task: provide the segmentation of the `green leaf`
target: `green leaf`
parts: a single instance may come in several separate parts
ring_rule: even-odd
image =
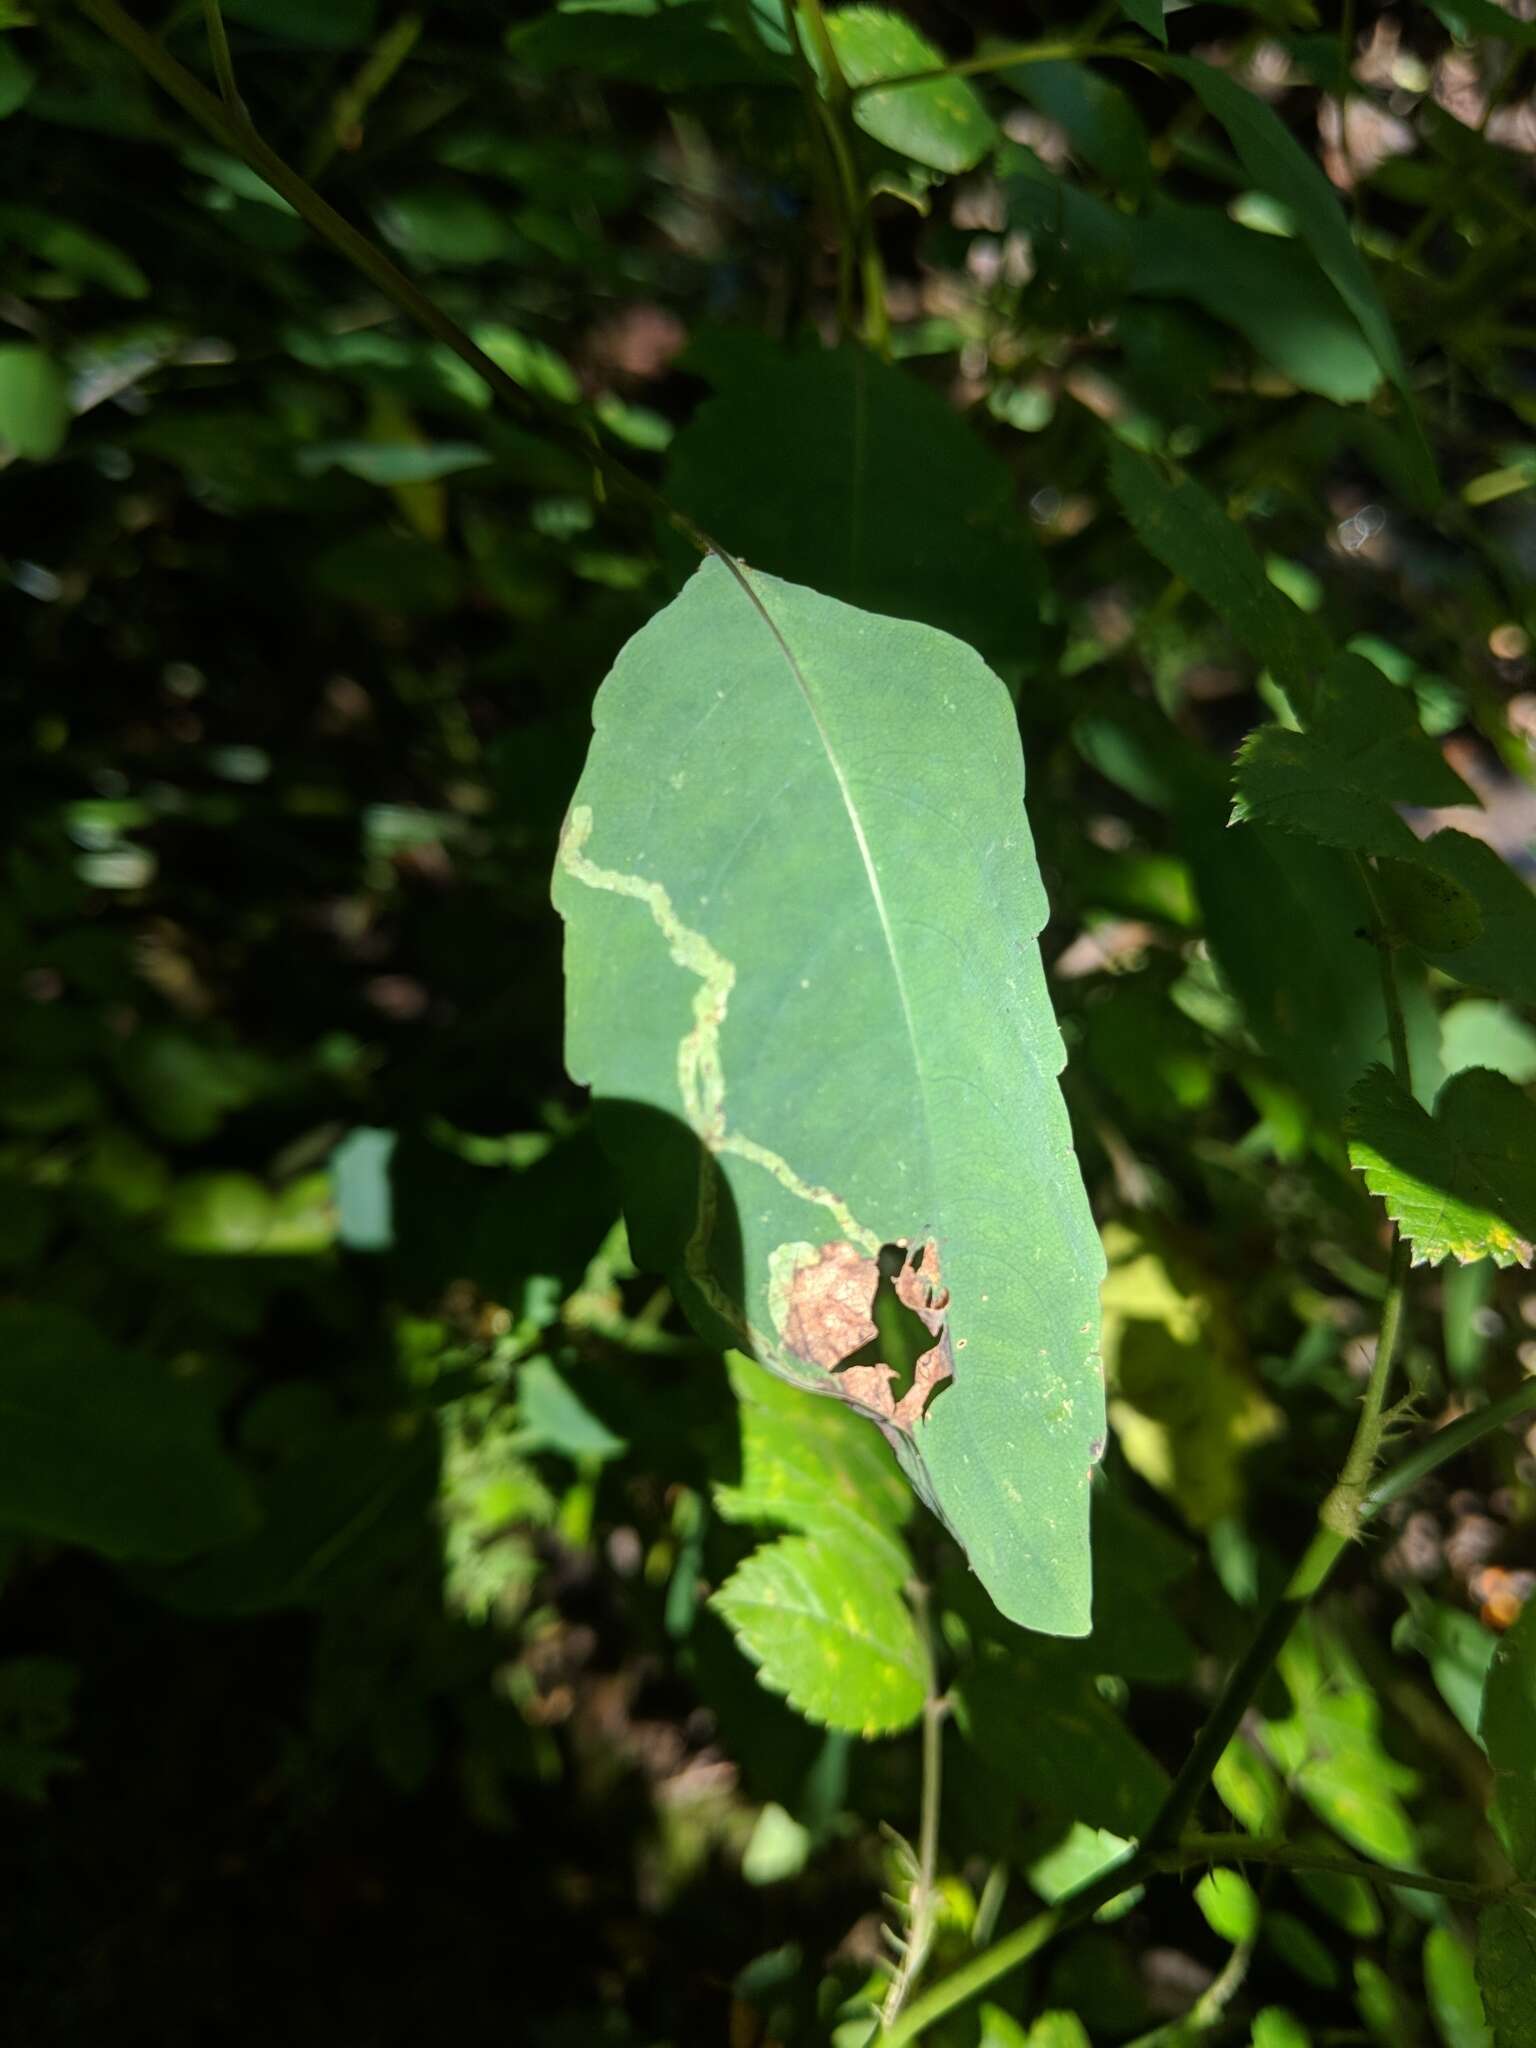
[[[1164,17],[1164,0],[1120,0],[1121,10],[1128,20],[1143,29],[1166,49],[1167,43],[1167,32]]]
[[[824,1539],[836,1548],[851,1546],[865,1550],[900,1581],[910,1572],[910,1558],[898,1532],[910,1513],[911,1498],[880,1439],[844,1403],[803,1399],[799,1390],[766,1374],[741,1353],[730,1352],[726,1361],[741,1413],[741,1480],[739,1485],[715,1487],[715,1507],[725,1520],[775,1526]]]
[[[1255,2017],[1251,2035],[1251,2048],[1311,2048],[1311,2037],[1304,2025],[1285,2009],[1273,2006],[1262,2009]]]
[[[956,1717],[965,1735],[1000,1778],[1034,1806],[1125,1838],[1137,1838],[1145,1831],[1168,1788],[1167,1774],[1098,1691],[1094,1680],[1063,1655],[1060,1646],[1043,1644],[1008,1656],[990,1650],[965,1671],[951,1691]]]
[[[1528,1907],[1510,1902],[1488,1906],[1479,1914],[1476,1974],[1495,2048],[1536,2048],[1536,1916]]]
[[[1526,47],[1536,47],[1536,23],[1516,15],[1509,6],[1497,4],[1497,0],[1428,0],[1432,10],[1459,41],[1474,44],[1485,38],[1501,39]]]
[[[1521,1086],[1536,1080],[1536,1030],[1506,1003],[1470,997],[1453,1005],[1442,1014],[1442,1063],[1448,1074],[1473,1066],[1489,1067]]]
[[[861,129],[889,148],[935,170],[959,174],[977,165],[997,140],[997,130],[973,87],[963,77],[949,76],[890,91],[858,91],[852,101],[853,118]],[[945,56],[900,14],[882,8],[855,5],[826,14],[825,23],[841,73],[850,88],[868,87],[884,80],[945,68]],[[822,54],[815,36],[802,26],[802,36],[812,62],[820,71]]]
[[[0,1306],[0,1526],[90,1547],[114,1558],[178,1559],[231,1542],[245,1533],[255,1518],[239,1472],[218,1446],[209,1405],[198,1390],[158,1362],[117,1346],[87,1321],[61,1308]]]
[[[36,72],[13,49],[8,38],[0,35],[0,120],[17,111],[28,99],[36,82]]]
[[[317,49],[344,49],[367,40],[373,32],[377,16],[377,0],[223,0],[223,12],[233,21],[248,25],[284,42]]]
[[[371,1420],[344,1423],[313,1440],[276,1471],[262,1492],[263,1526],[247,1539],[189,1565],[147,1576],[156,1596],[182,1612],[237,1616],[287,1607],[310,1607],[351,1589],[390,1562],[437,1538],[429,1520],[436,1469],[435,1438],[427,1428],[408,1433]]]
[[[1212,1785],[1237,1822],[1250,1833],[1264,1835],[1275,1832],[1281,1824],[1285,1806],[1285,1792],[1269,1764],[1245,1737],[1235,1737],[1223,1753],[1213,1773]]]
[[[697,4],[630,11],[562,8],[507,31],[507,48],[518,65],[538,72],[577,70],[642,85],[664,94],[735,85],[792,85],[793,73],[788,63],[753,39],[738,40],[720,25],[722,10],[711,0]]]
[[[489,463],[492,458],[485,449],[466,443],[375,442],[364,440],[338,440],[313,444],[298,451],[297,466],[303,475],[318,475],[334,467],[376,486],[391,486],[432,481]]]
[[[1036,645],[1042,572],[1038,551],[1017,510],[1014,476],[937,395],[914,376],[852,347],[785,351],[755,335],[717,332],[695,340],[684,362],[716,388],[671,446],[667,494],[719,541],[757,569],[810,585],[863,608],[925,622],[973,641],[988,659],[1015,659]]]
[[[1428,952],[1431,964],[1465,985],[1478,987],[1528,1005],[1536,1005],[1536,892],[1490,845],[1465,833],[1445,828],[1423,843],[1416,856],[1476,900],[1482,925],[1480,935],[1451,953]]]
[[[1192,58],[1168,58],[1164,68],[1190,85],[1211,115],[1222,124],[1252,184],[1284,203],[1323,271],[1353,314],[1388,379],[1397,387],[1412,418],[1413,398],[1396,336],[1334,192],[1323,172],[1303,150],[1274,111],[1224,73]],[[1433,459],[1420,443],[1421,484],[1434,491]]]
[[[1074,2013],[1067,2011],[1049,2011],[1041,2014],[1032,2024],[1027,2039],[1027,2048],[1092,2048],[1090,2037],[1080,2018]]]
[[[1435,1263],[1451,1255],[1464,1264],[1489,1256],[1502,1266],[1530,1264],[1536,1233],[1536,1104],[1502,1075],[1474,1067],[1451,1076],[1437,1095],[1433,1117],[1405,1091],[1385,1067],[1374,1066],[1352,1094],[1348,1125],[1350,1159],[1412,1244],[1414,1264]]]
[[[1260,1915],[1260,1900],[1249,1882],[1235,1870],[1217,1867],[1208,1871],[1195,1886],[1195,1902],[1211,1929],[1222,1939],[1234,1945],[1251,1941],[1257,1932]]]
[[[51,354],[31,343],[4,343],[0,345],[0,451],[31,460],[45,460],[60,450],[67,435],[71,415],[66,377]]]
[[[1452,1927],[1443,1925],[1429,1929],[1423,1948],[1423,1971],[1428,2002],[1445,2048],[1492,2048],[1493,2039],[1485,2018],[1473,1954]]]
[[[1416,853],[1412,859],[1378,858],[1374,867],[1375,893],[1387,935],[1427,952],[1448,954],[1467,949],[1483,932],[1483,918],[1475,896],[1459,883],[1420,859]]]
[[[599,1131],[619,1167],[636,1258],[666,1272],[703,1333],[751,1354],[794,1383],[840,1394],[880,1422],[916,1489],[942,1514],[1002,1611],[1036,1630],[1081,1635],[1089,1626],[1088,1485],[1105,1426],[1095,1344],[1102,1252],[1089,1214],[1055,1077],[1063,1055],[1032,938],[1046,913],[1024,817],[1017,731],[1006,693],[971,651],[925,628],[878,618],[713,558],[624,651],[596,701],[596,737],[563,834],[554,895],[566,923],[567,1065],[597,1096]],[[937,1342],[899,1410],[872,1357],[858,1382],[833,1375],[873,1339],[878,1252],[896,1251],[908,1309],[927,1309]]]
[[[1478,1739],[1486,1677],[1498,1640],[1474,1615],[1441,1602],[1422,1599],[1403,1617],[1393,1631],[1393,1648],[1409,1646],[1419,1651],[1429,1663],[1431,1675],[1443,1700],[1469,1735]]]
[[[1012,66],[997,74],[1012,88],[1065,130],[1076,156],[1131,195],[1143,192],[1152,181],[1148,135],[1130,98],[1099,73],[1082,64],[1066,61],[1049,61]],[[994,46],[983,43],[982,55]],[[1138,239],[1145,223],[1137,222]]]
[[[28,205],[0,204],[0,241],[25,248],[31,255],[78,282],[95,284],[124,298],[140,299],[149,295],[149,282],[139,265],[121,249],[71,222]]]
[[[927,1657],[915,1623],[885,1571],[857,1550],[840,1554],[830,1545],[791,1535],[755,1552],[735,1571],[710,1602],[724,1615],[746,1655],[757,1665],[760,1681],[813,1721],[870,1738],[909,1726],[921,1711],[927,1682]]]
[[[1110,459],[1110,485],[1145,548],[1204,599],[1255,658],[1268,665],[1287,688],[1300,691],[1303,703],[1310,697],[1313,679],[1331,651],[1322,630],[1273,586],[1259,557],[1241,531],[1200,484],[1118,443]]]
[[[519,1423],[530,1439],[524,1448],[553,1451],[571,1459],[608,1461],[624,1452],[626,1442],[606,1427],[588,1408],[548,1358],[535,1357],[519,1368],[517,1379],[517,1411]]]
[[[1469,800],[1470,792],[1422,732],[1414,698],[1386,680],[1372,664],[1356,654],[1336,656],[1324,674],[1304,733],[1276,725],[1260,728],[1245,741],[1235,762],[1233,822],[1254,821],[1346,849],[1413,860],[1419,843],[1393,807],[1397,804],[1451,804]],[[1449,906],[1467,908],[1467,891],[1456,889]]]
[[[1382,381],[1381,367],[1337,293],[1299,245],[1242,227],[1214,209],[1158,200],[1136,222],[1128,287],[1135,295],[1186,298],[1246,338],[1255,351],[1299,386],[1340,404],[1360,403],[1372,396]]]
[[[1536,1602],[1527,1602],[1515,1624],[1501,1637],[1490,1664],[1484,1692],[1481,1733],[1495,1777],[1492,1817],[1520,1878],[1536,1879]]]

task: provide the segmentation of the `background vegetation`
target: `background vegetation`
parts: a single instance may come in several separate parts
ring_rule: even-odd
[[[228,0],[237,89],[263,138],[417,281],[502,373],[501,397],[307,224],[148,73],[110,0],[0,0],[0,485],[6,594],[0,1324],[5,1982],[17,2042],[415,2041],[865,2043],[891,1927],[939,1985],[1148,1829],[1211,1702],[1344,1463],[1388,1290],[1388,1229],[1347,1149],[1346,1098],[1386,1047],[1380,919],[1342,845],[1393,860],[1402,824],[1358,760],[1385,733],[1416,830],[1451,821],[1494,851],[1386,905],[1416,1093],[1478,1066],[1507,1077],[1510,1186],[1409,1287],[1401,1442],[1519,1390],[1536,1361],[1525,1092],[1536,1076],[1531,920],[1536,316],[1530,267],[1536,25],[1487,1],[1072,10],[926,4],[789,17],[767,0],[578,0],[526,20],[477,1]],[[1079,1642],[1003,1622],[864,1423],[707,1350],[629,1252],[609,1171],[561,1058],[559,934],[548,879],[603,673],[696,559],[622,468],[759,568],[967,639],[1015,697],[1051,922],[1042,938],[1079,1155],[1104,1243],[1111,1438],[1095,1503],[1096,1628]],[[1484,1672],[1536,1587],[1536,1444],[1526,1415],[1397,1496],[1302,1623],[1221,1763],[1206,1821],[1359,1867],[1347,1876],[1233,1851],[1147,1885],[928,2027],[962,2048],[1158,2040],[1486,2042],[1468,1915],[1509,1880],[1478,1723]],[[879,1740],[834,1690],[806,1716],[758,1680],[715,1593],[780,1531],[846,1544],[851,1523],[916,1564],[938,1676]],[[1365,665],[1369,731],[1332,733],[1311,837],[1295,835],[1297,781],[1244,785],[1251,824],[1229,830],[1232,756],[1336,648]],[[160,47],[216,90],[202,13],[179,5],[152,22]],[[1506,1763],[1536,1756],[1536,1639],[1528,1627]],[[857,88],[949,63],[973,68],[894,95]],[[1440,1889],[1362,1881],[1369,1865],[1434,1872]],[[1517,1985],[1498,2048],[1533,2038]],[[938,1837],[920,1804],[943,1746]]]

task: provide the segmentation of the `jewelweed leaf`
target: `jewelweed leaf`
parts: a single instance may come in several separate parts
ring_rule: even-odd
[[[1103,1267],[1056,1078],[1064,1057],[1034,940],[1047,912],[1027,826],[1015,719],[1004,688],[971,650],[924,626],[878,617],[713,557],[624,650],[596,700],[594,742],[562,835],[553,893],[566,922],[567,1066],[595,1092],[597,1126],[619,1169],[636,1258],[667,1273],[700,1331],[806,1389],[843,1399],[880,1425],[917,1492],[945,1520],[1003,1613],[1038,1631],[1082,1635],[1090,1625],[1089,1478],[1104,1443],[1097,1293]],[[906,1385],[894,1373],[873,1313],[882,1282],[933,1339]]]

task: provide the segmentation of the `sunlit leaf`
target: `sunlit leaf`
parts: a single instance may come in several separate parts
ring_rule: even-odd
[[[888,1573],[857,1549],[840,1553],[830,1545],[791,1535],[754,1552],[712,1597],[769,1690],[783,1693],[794,1707],[814,1721],[868,1737],[909,1726],[921,1710],[926,1684],[926,1657],[921,1638]]]
[[[58,452],[67,435],[70,419],[67,381],[61,367],[46,350],[28,342],[0,342],[0,451],[35,460],[44,460]]]
[[[1452,1927],[1444,1925],[1429,1929],[1423,1948],[1423,1972],[1429,2005],[1445,2048],[1492,2048],[1493,2038],[1486,2022],[1473,1953]]]
[[[1326,844],[1367,853],[1414,858],[1418,843],[1394,805],[1467,802],[1471,794],[1420,728],[1413,696],[1392,685],[1363,657],[1345,654],[1330,663],[1312,705],[1305,733],[1272,724],[1252,733],[1236,757],[1233,818],[1310,836]]]
[[[1099,1256],[1055,1079],[1063,1055],[1030,935],[1045,915],[1022,807],[1021,763],[1007,694],[970,651],[926,629],[873,616],[713,560],[627,648],[597,700],[595,741],[564,832],[554,893],[567,923],[567,1061],[597,1097],[599,1128],[619,1167],[636,1256],[666,1272],[701,1329],[803,1386],[841,1394],[881,1422],[915,1487],[944,1516],[1003,1612],[1037,1629],[1078,1635],[1088,1628],[1088,1479],[1103,1442],[1096,1345]],[[877,1355],[851,1381],[833,1376],[876,1340],[877,1253],[893,1246],[907,1310],[926,1311],[934,1345],[898,1404]]]
[[[852,118],[864,131],[893,150],[933,169],[955,173],[974,168],[996,140],[996,130],[974,88],[964,78],[947,76],[889,91],[866,90],[855,93]],[[850,88],[877,86],[882,80],[944,69],[945,56],[899,13],[880,7],[856,6],[829,11],[824,18],[840,70]],[[810,60],[821,69],[821,53],[816,35],[801,29]]]
[[[1433,1116],[1411,1098],[1385,1067],[1375,1066],[1354,1090],[1348,1124],[1350,1158],[1413,1246],[1413,1263],[1435,1263],[1452,1256],[1463,1264],[1488,1256],[1501,1266],[1530,1264],[1536,1233],[1536,1104],[1502,1075],[1472,1067],[1450,1077],[1436,1098]]]

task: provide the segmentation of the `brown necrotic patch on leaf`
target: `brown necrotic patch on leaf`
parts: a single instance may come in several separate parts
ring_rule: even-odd
[[[888,1435],[894,1428],[911,1434],[934,1390],[952,1374],[952,1355],[943,1317],[950,1297],[942,1282],[937,1246],[931,1240],[915,1251],[901,1244],[891,1249],[901,1262],[892,1279],[893,1291],[902,1305],[917,1315],[935,1342],[914,1361],[911,1383],[898,1398],[891,1385],[898,1375],[892,1363],[869,1355],[881,1336],[873,1312],[881,1277],[881,1263],[845,1241],[786,1249],[788,1270],[776,1275],[782,1312],[776,1316],[784,1342],[797,1355],[835,1375],[837,1395],[878,1422]]]

